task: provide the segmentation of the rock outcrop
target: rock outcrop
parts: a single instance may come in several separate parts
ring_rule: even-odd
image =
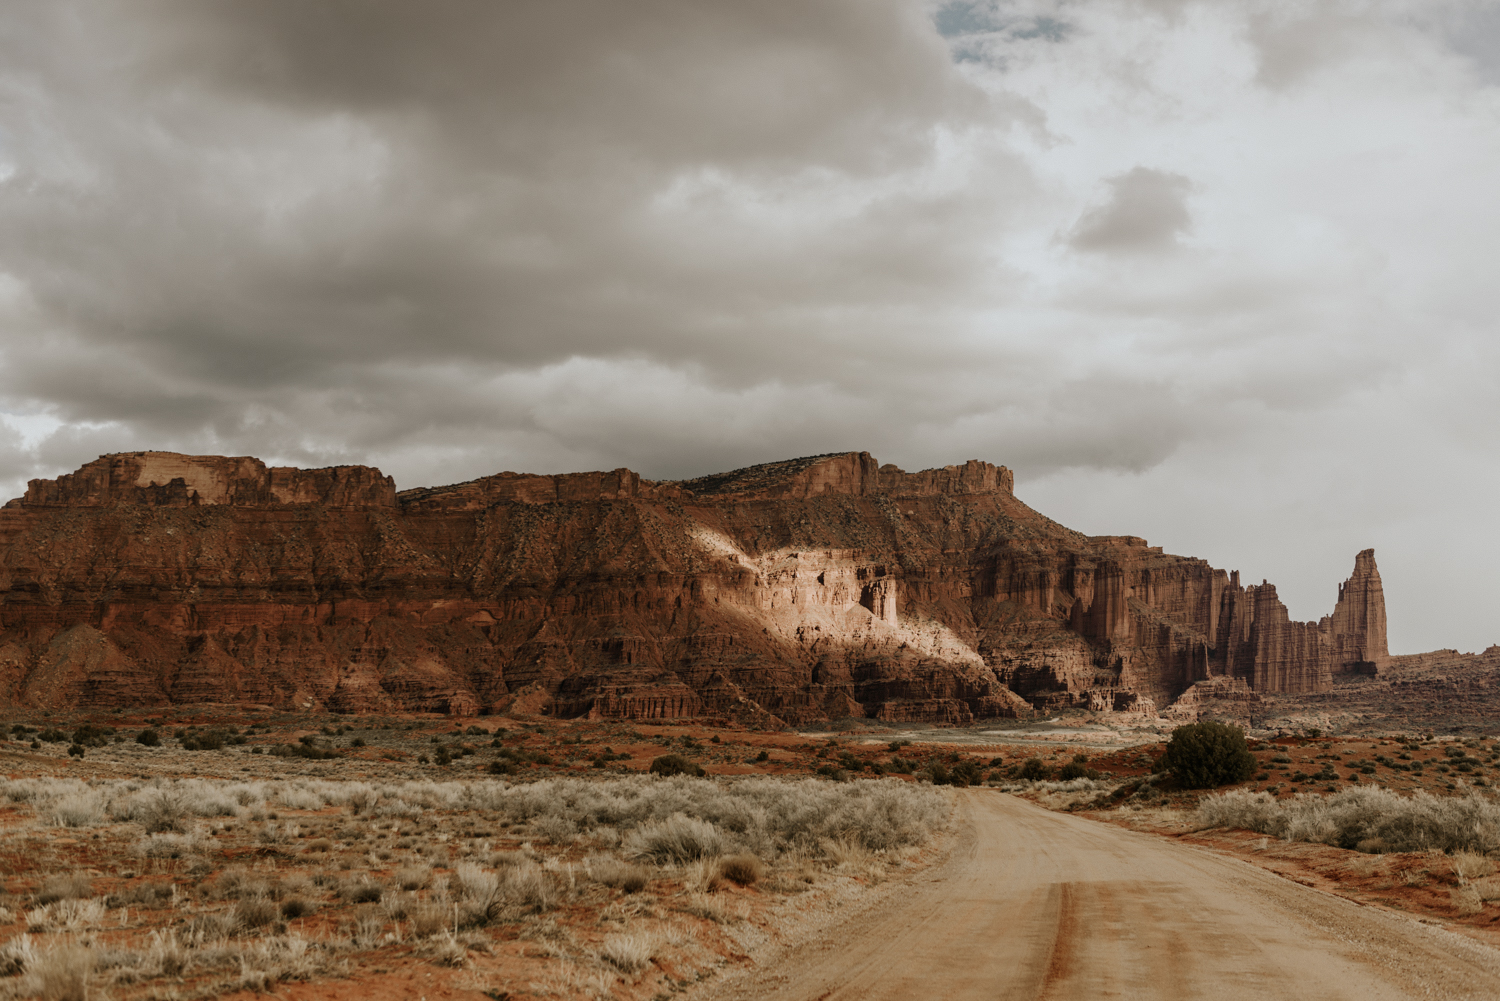
[[[1333,614],[1319,623],[1292,623],[1270,584],[1241,588],[1237,577],[1128,536],[1087,537],[1048,520],[1015,498],[1010,470],[981,461],[909,473],[859,452],[802,458],[678,482],[652,482],[628,470],[547,476],[503,473],[456,485],[400,491],[378,469],[270,469],[258,460],[151,452],[108,455],[56,480],[38,480],[0,511],[0,700],[23,705],[152,705],[167,702],[249,702],[340,711],[528,712],[650,719],[713,715],[768,726],[852,717],[954,724],[1074,706],[1139,712],[1166,705],[1200,682],[1235,678],[1251,691],[1321,691],[1339,674],[1377,671],[1387,659],[1383,597],[1372,552],[1361,553]]]

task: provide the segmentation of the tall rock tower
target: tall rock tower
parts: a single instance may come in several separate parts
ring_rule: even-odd
[[[1320,622],[1320,629],[1327,638],[1331,655],[1332,674],[1378,674],[1389,662],[1386,613],[1381,580],[1372,548],[1357,554],[1353,575],[1339,588],[1339,598],[1334,613]]]

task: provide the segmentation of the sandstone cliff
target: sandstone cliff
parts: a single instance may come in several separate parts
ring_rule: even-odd
[[[1050,521],[1014,498],[1010,470],[982,462],[909,473],[860,453],[808,457],[679,482],[651,482],[628,470],[548,476],[505,473],[451,486],[400,491],[374,468],[273,469],[254,459],[146,453],[110,454],[57,481],[39,480],[0,511],[0,699],[16,704],[146,705],[167,702],[254,702],[351,712],[400,709],[465,714],[511,707],[556,714],[651,718],[716,715],[773,725],[847,717],[958,723],[1073,705],[1125,710],[1165,706],[1199,681],[1233,677],[1260,691],[1322,691],[1337,673],[1377,671],[1387,658],[1383,596],[1371,551],[1360,554],[1333,615],[1318,623],[1290,622],[1271,585],[1242,588],[1234,576],[1127,536],[1087,537]]]

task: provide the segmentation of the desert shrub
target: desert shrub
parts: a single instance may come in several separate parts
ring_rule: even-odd
[[[410,923],[412,934],[419,938],[426,938],[444,930],[449,920],[449,916],[446,910],[439,907],[429,905],[414,909],[410,915]]]
[[[619,889],[628,894],[639,892],[647,886],[651,877],[651,872],[644,867],[619,860],[611,856],[597,856],[588,860],[586,867],[592,879],[603,885]]]
[[[393,880],[398,887],[405,891],[413,891],[426,888],[431,883],[431,869],[427,867],[404,867],[397,870],[393,876]]]
[[[1058,782],[1070,782],[1074,779],[1092,779],[1096,774],[1093,768],[1089,767],[1081,761],[1071,761],[1058,769]]]
[[[68,739],[67,734],[60,730],[55,728],[47,728],[37,734],[37,740],[44,742],[53,743],[62,742]]]
[[[53,821],[59,826],[74,828],[92,826],[101,822],[105,816],[106,792],[90,790],[62,796],[56,801],[52,808]]]
[[[108,907],[115,908],[132,906],[149,908],[163,906],[172,900],[174,896],[173,885],[169,882],[156,881],[139,883],[122,889],[110,895],[106,902]]]
[[[755,883],[764,875],[764,865],[758,857],[749,853],[741,853],[720,859],[718,867],[718,875],[724,879],[741,886],[747,886]]]
[[[510,904],[522,906],[540,911],[550,908],[556,899],[556,893],[548,874],[532,861],[528,860],[507,870],[501,882],[500,900]]]
[[[156,729],[147,728],[139,732],[135,738],[136,742],[144,746],[153,747],[158,747],[161,743],[160,733]]]
[[[624,973],[633,973],[643,968],[651,962],[656,946],[655,941],[648,936],[639,934],[620,933],[607,936],[600,946],[599,957]]]
[[[131,847],[131,853],[139,857],[152,858],[186,858],[198,851],[201,846],[200,840],[191,835],[166,832],[152,834],[136,843]]]
[[[216,728],[202,731],[189,731],[183,734],[180,739],[181,747],[186,750],[221,750],[231,735],[221,729]]]
[[[338,752],[332,749],[322,747],[312,743],[299,743],[297,744],[283,744],[275,746],[268,753],[280,757],[293,757],[314,760],[326,760],[339,757]]]
[[[558,845],[569,843],[577,836],[577,825],[574,821],[561,817],[544,817],[537,820],[533,826],[537,835],[551,844]]]
[[[1028,757],[1019,767],[1016,773],[1017,778],[1028,781],[1036,781],[1045,780],[1051,778],[1052,770],[1038,757]]]
[[[454,873],[460,898],[486,905],[498,896],[500,885],[500,876],[494,871],[486,870],[475,864],[461,861],[457,866]]]
[[[81,946],[59,946],[39,956],[34,964],[34,975],[38,989],[34,992],[45,1001],[87,1001],[89,981],[93,972],[94,956],[92,950]]]
[[[949,774],[949,783],[961,788],[981,783],[983,776],[982,769],[978,762],[966,759],[954,765]]]
[[[1487,876],[1495,871],[1495,863],[1483,856],[1469,851],[1460,850],[1454,853],[1452,859],[1453,871],[1461,882],[1467,882],[1483,876]]]
[[[671,862],[680,863],[721,854],[727,844],[723,834],[713,823],[676,813],[665,820],[647,825],[633,832],[627,840],[627,850],[635,858],[648,859],[659,864]]]
[[[71,736],[72,743],[87,748],[98,748],[107,746],[115,732],[114,727],[100,726],[89,724],[83,724],[76,728]]]
[[[701,767],[679,754],[674,753],[657,757],[652,762],[649,769],[650,774],[666,776],[688,775],[702,777],[705,773]]]
[[[358,784],[348,791],[345,801],[353,815],[368,814],[377,806],[381,798],[380,791],[370,786],[363,784]]]
[[[46,878],[35,896],[36,903],[46,904],[65,899],[87,899],[93,896],[93,888],[91,880],[85,875],[78,873],[52,875]]]
[[[289,897],[280,903],[280,912],[283,918],[290,919],[302,918],[314,912],[314,906],[300,897]]]
[[[236,928],[241,931],[248,931],[264,927],[275,922],[279,914],[279,909],[274,902],[264,899],[243,900],[235,905],[234,915]]]
[[[22,934],[0,945],[0,977],[8,977],[17,976],[34,968],[38,958],[38,954],[29,934]]]
[[[1295,841],[1323,843],[1353,849],[1367,843],[1384,851],[1401,852],[1436,850],[1448,853],[1467,851],[1481,854],[1500,850],[1500,802],[1475,793],[1462,797],[1435,797],[1424,792],[1407,797],[1383,788],[1363,786],[1324,796],[1301,794],[1280,802],[1268,794],[1236,790],[1203,798],[1199,805],[1197,819],[1202,826],[1238,827]]]
[[[188,812],[185,798],[176,790],[162,788],[157,790],[142,799],[138,811],[132,813],[132,817],[144,825],[147,834],[184,831]]]
[[[94,927],[101,922],[105,914],[105,901],[98,899],[62,899],[43,905],[27,912],[25,918],[28,930],[34,932],[57,930],[75,930]]]
[[[339,889],[339,894],[343,899],[352,903],[378,903],[381,899],[384,890],[379,884],[364,882],[346,884]]]
[[[1178,727],[1173,731],[1166,750],[1157,765],[1157,771],[1170,771],[1181,785],[1191,789],[1210,788],[1243,781],[1255,774],[1258,764],[1248,748],[1243,729],[1218,722],[1201,722]]]

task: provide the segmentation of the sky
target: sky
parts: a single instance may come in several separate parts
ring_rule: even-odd
[[[547,473],[625,466],[663,480],[802,455],[859,449],[912,470],[979,458],[1012,467],[1021,500],[1087,534],[1128,534],[1275,585],[1297,620],[1328,614],[1359,550],[1373,546],[1384,579],[1393,653],[1500,643],[1500,336],[1500,0],[755,0],[463,0],[21,1],[0,22],[0,494],[118,450],[254,455],[276,465],[378,465],[405,489],[512,470]]]

